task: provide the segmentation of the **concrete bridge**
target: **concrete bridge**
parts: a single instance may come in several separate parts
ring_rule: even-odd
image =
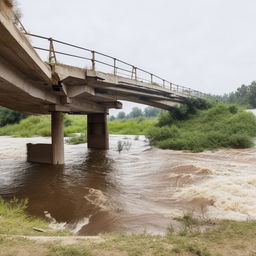
[[[123,108],[119,99],[148,105],[163,109],[170,110],[176,103],[182,103],[186,97],[207,97],[203,93],[181,86],[172,83],[151,73],[113,57],[89,49],[53,39],[28,33],[19,21],[10,7],[6,5],[6,1],[0,0],[0,105],[21,112],[31,114],[52,114],[52,144],[47,145],[37,144],[28,144],[28,161],[58,164],[64,164],[64,138],[63,113],[82,114],[88,115],[88,147],[98,149],[108,149],[108,141],[107,116],[109,108]],[[62,63],[70,63],[75,60],[76,63],[83,63],[81,67],[74,65],[66,65]],[[41,53],[47,53],[48,62],[42,61]],[[35,41],[38,45],[34,45]]]

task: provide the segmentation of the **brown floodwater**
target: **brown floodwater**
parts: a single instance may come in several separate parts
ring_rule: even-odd
[[[219,150],[214,152],[190,153],[169,150],[151,149],[142,135],[138,140],[133,136],[123,136],[111,135],[110,140],[110,151],[98,151],[88,150],[85,144],[75,145],[65,145],[65,166],[54,166],[43,164],[26,163],[25,143],[50,143],[49,138],[20,138],[0,137],[0,196],[8,200],[14,197],[29,199],[28,212],[32,215],[49,218],[56,227],[66,226],[79,234],[86,235],[94,235],[104,232],[116,232],[137,233],[146,232],[163,235],[173,218],[181,215],[185,212],[190,211],[213,218],[226,218],[243,220],[256,217],[256,148],[240,150]],[[117,144],[119,140],[128,142],[131,146],[129,150],[117,151]]]

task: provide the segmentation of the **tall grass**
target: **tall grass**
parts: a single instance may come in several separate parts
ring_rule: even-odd
[[[214,103],[212,106],[204,110],[199,110],[185,118],[175,119],[172,114],[166,112],[160,116],[159,122],[155,127],[151,128],[147,131],[147,135],[152,145],[154,145],[164,149],[185,150],[190,150],[195,152],[199,152],[205,149],[214,149],[222,147],[245,148],[253,146],[253,139],[256,135],[256,117],[251,113],[246,112],[242,109],[236,106],[220,103]]]
[[[31,116],[18,123],[19,124],[8,125],[0,128],[0,136],[26,137],[39,136],[44,136],[46,137],[51,135],[51,121],[50,116]],[[147,119],[143,117],[138,118],[109,121],[108,125],[109,127],[109,132],[112,134],[122,134],[141,135],[145,134],[146,130],[151,126],[156,123],[156,119]],[[87,127],[86,117],[79,115],[65,115],[64,119],[65,133],[65,137],[72,137],[79,133],[86,133]]]
[[[16,234],[29,235],[45,235],[49,234],[54,235],[67,235],[71,233],[66,230],[61,230],[55,231],[49,228],[48,224],[45,220],[38,218],[33,217],[29,215],[25,212],[29,201],[25,199],[19,200],[15,198],[9,201],[10,202],[4,201],[0,196],[0,235],[3,234],[18,235]],[[33,228],[40,228],[46,232],[40,233],[36,232]]]

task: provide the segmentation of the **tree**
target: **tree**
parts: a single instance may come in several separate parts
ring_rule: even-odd
[[[20,120],[21,120],[27,117],[27,115],[17,112],[14,111],[3,107],[0,107],[0,127],[2,127],[8,124],[12,124],[20,122]]]
[[[109,118],[110,121],[114,121],[116,119],[115,116],[111,115]]]
[[[132,110],[129,115],[129,118],[135,118],[143,116],[143,113],[141,109],[137,107],[133,107]]]
[[[125,112],[122,111],[117,114],[117,119],[125,119],[126,117],[126,116]]]
[[[252,106],[250,107],[256,108],[256,83],[254,80],[254,83],[253,81],[249,87],[249,94],[248,98],[249,104]]]
[[[161,110],[157,108],[151,107],[147,107],[144,109],[144,113],[145,117],[150,118],[150,117],[154,117],[158,116]]]

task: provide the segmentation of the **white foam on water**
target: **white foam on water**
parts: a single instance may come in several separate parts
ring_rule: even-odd
[[[44,211],[44,214],[46,218],[50,221],[49,226],[52,230],[63,230],[67,228],[68,229],[73,233],[76,234],[85,226],[89,224],[90,218],[91,216],[87,217],[89,218],[85,217],[83,218],[74,224],[70,224],[66,222],[57,222],[55,218],[54,219],[48,211]]]
[[[74,225],[72,225],[73,227],[71,229],[72,232],[76,234],[85,226],[89,224],[90,218],[92,216],[87,217],[89,218],[85,217],[80,220]]]
[[[230,219],[241,220],[252,219],[256,219],[256,175],[248,175],[240,173],[242,175],[228,176],[229,177],[222,176],[218,176],[198,184],[194,184],[183,188],[176,192],[174,196],[176,200],[184,200],[189,201],[206,199],[211,201],[214,203],[208,207],[208,214],[210,218]]]
[[[106,197],[101,190],[93,189],[94,188],[89,188],[88,192],[89,192],[88,194],[84,196],[85,199],[91,203],[91,204],[101,208],[105,208],[105,205],[107,201],[107,199]]]
[[[55,218],[54,219],[48,211],[44,211],[44,214],[46,218],[50,221],[49,226],[51,229],[56,230],[64,230],[66,227],[67,223],[65,222],[57,222]]]

